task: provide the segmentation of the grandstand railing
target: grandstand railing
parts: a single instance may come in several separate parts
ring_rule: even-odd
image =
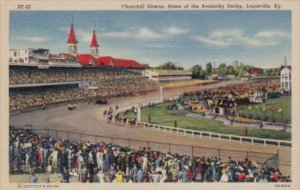
[[[250,160],[257,161],[262,163],[267,161],[275,156],[279,159],[279,149],[266,153],[268,152],[249,151],[229,149],[204,147],[184,144],[180,144],[165,142],[161,142],[142,140],[137,139],[116,137],[91,134],[86,134],[74,132],[52,129],[30,129],[34,133],[46,137],[51,137],[51,138],[81,142],[99,143],[101,142],[115,144],[123,147],[127,147],[138,150],[142,147],[149,148],[154,151],[158,151],[168,153],[175,153],[183,155],[196,156],[200,156],[217,157],[223,159],[227,159],[230,157],[235,160],[242,160],[246,158]],[[289,161],[282,160],[276,164],[282,165],[290,165]],[[278,168],[278,165],[274,166]]]
[[[137,125],[141,125],[144,128],[151,128],[160,132],[169,133],[183,134],[184,136],[189,135],[193,138],[200,137],[200,138],[207,137],[210,139],[217,139],[219,140],[226,139],[230,141],[238,141],[241,143],[245,142],[253,144],[256,143],[267,145],[277,145],[278,147],[283,146],[290,146],[291,148],[292,144],[291,141],[278,140],[274,139],[268,139],[252,137],[241,136],[225,134],[203,131],[188,129],[174,127],[164,126],[156,124],[144,122],[137,122]]]

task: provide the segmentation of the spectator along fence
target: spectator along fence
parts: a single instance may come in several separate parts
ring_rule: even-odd
[[[268,165],[277,168],[279,167],[279,151],[277,150],[272,153],[265,153],[253,151],[247,151],[226,149],[216,148],[203,147],[191,145],[187,145],[171,143],[150,141],[128,138],[124,138],[108,136],[97,135],[91,134],[85,134],[74,132],[52,129],[31,129],[31,131],[39,135],[40,135],[57,139],[66,139],[74,141],[83,142],[98,143],[103,142],[109,144],[109,143],[131,148],[132,149],[138,149],[142,147],[150,148],[154,151],[158,151],[166,153],[176,153],[182,155],[195,156],[199,156],[218,157],[225,160],[229,157],[235,160],[242,160],[246,158],[254,161],[263,162]],[[280,160],[280,165],[290,165],[289,161],[284,161]],[[139,123],[146,126],[146,123]]]

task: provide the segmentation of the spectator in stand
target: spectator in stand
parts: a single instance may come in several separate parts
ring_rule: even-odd
[[[21,111],[27,108],[37,106],[43,106],[55,103],[63,102],[67,102],[77,100],[85,100],[86,98],[90,98],[94,97],[106,99],[107,98],[125,96],[132,96],[137,93],[144,92],[149,92],[158,88],[158,83],[156,82],[145,79],[111,79],[109,80],[101,81],[97,84],[98,90],[94,91],[81,89],[73,86],[66,86],[44,87],[36,88],[28,90],[17,91],[11,90],[10,93],[10,99],[9,106],[10,112]]]

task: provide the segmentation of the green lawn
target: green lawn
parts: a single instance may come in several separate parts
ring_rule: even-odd
[[[239,112],[243,114],[247,117],[251,115],[255,118],[256,114],[261,117],[265,120],[271,121],[284,122],[290,123],[291,121],[291,96],[282,96],[282,97],[270,99],[267,100],[265,106],[265,111],[262,110],[263,106],[263,104],[259,104],[251,105],[251,109],[249,111],[248,106],[248,105],[239,108]],[[273,120],[272,117],[272,112],[268,109],[273,106]],[[278,109],[282,108],[282,118],[280,112],[278,112]]]
[[[166,115],[165,110],[166,105],[167,106],[172,103],[165,103],[163,104],[156,105],[152,108],[143,108],[141,118],[143,122],[148,122],[148,115],[151,114],[151,123],[159,124],[167,126],[174,127],[174,121],[177,121],[177,127],[211,132],[236,135],[244,136],[244,128],[240,127],[226,126],[222,122],[204,118],[194,118],[185,116],[186,112],[185,110],[168,110]],[[292,139],[290,133],[279,131],[270,130],[264,129],[248,129],[248,136],[263,138],[277,139],[286,140]],[[132,119],[137,116],[132,112],[130,110],[127,114],[128,118]]]

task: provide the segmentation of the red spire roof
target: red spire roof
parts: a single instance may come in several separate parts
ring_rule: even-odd
[[[94,28],[92,39],[90,46],[93,47],[99,47],[98,43],[97,42],[96,33]]]
[[[69,35],[67,43],[70,44],[76,44],[79,42],[76,40],[75,33],[73,24],[72,22]]]

